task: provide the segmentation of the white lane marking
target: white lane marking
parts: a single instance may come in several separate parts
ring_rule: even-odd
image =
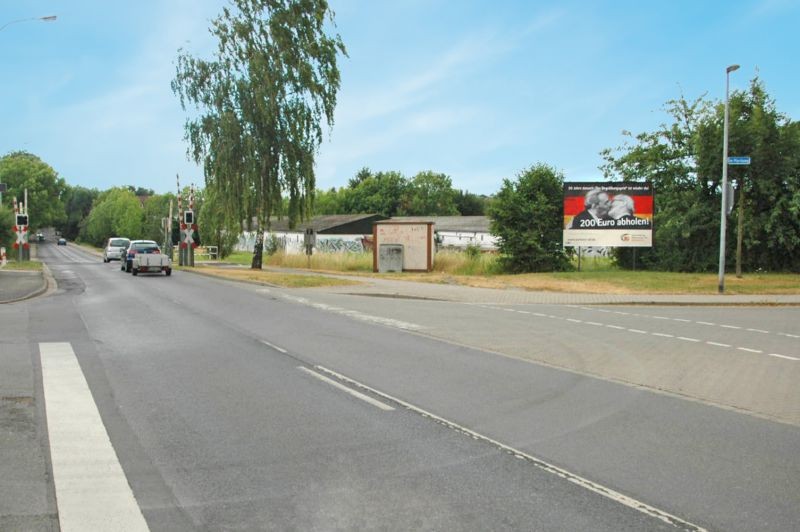
[[[276,345],[264,340],[261,340],[261,343],[271,348],[284,354],[288,354],[288,351]]]
[[[735,329],[740,329],[742,328],[738,326],[726,325],[722,324],[724,325],[720,325],[720,327],[724,328]]]
[[[516,311],[521,314],[525,314],[530,315],[531,313],[532,312],[521,310]]]
[[[764,352],[760,350],[759,350],[742,347],[737,347],[738,350],[740,350],[748,352],[760,354]]]
[[[533,316],[534,315],[538,317],[547,317],[547,315],[542,313],[537,312],[533,312]]]
[[[624,315],[629,315],[629,313],[620,311],[614,311],[615,314]]]
[[[672,318],[674,322],[675,321],[679,322],[690,323],[691,321],[692,320],[677,318]]]
[[[800,361],[800,358],[793,357],[774,353],[771,353],[767,355],[770,356],[789,360],[796,361]]]
[[[298,369],[349,394],[378,408],[385,411],[391,411],[395,410],[393,407],[372,398],[362,393],[347,387],[336,381],[302,366],[298,366]]]
[[[295,302],[325,311],[332,312],[347,316],[358,320],[406,330],[419,331],[424,329],[425,327],[416,324],[394,319],[375,316],[353,310],[349,310],[334,306],[313,302],[305,298],[285,294],[281,294],[281,297],[286,300]]]
[[[769,331],[763,330],[761,329],[747,328],[746,331],[755,332],[765,334],[769,334]]]
[[[642,330],[634,329],[626,329],[630,332],[641,334],[647,334],[647,332]]]
[[[687,337],[677,336],[676,338],[681,340],[693,342],[700,342],[700,340],[698,339]]]
[[[656,319],[663,320],[667,320],[672,319],[668,317],[658,316],[654,316],[651,318]]]
[[[148,527],[119,462],[72,347],[69,343],[40,343],[39,345],[50,451],[60,527],[62,531],[108,530],[147,531]]]
[[[695,323],[703,325],[711,326],[715,326],[716,324],[711,322],[699,321],[695,322]]]
[[[669,334],[665,333],[659,333],[655,332],[650,334],[661,337],[670,338],[674,338],[674,335]]]
[[[706,344],[722,347],[730,348],[732,346],[729,344],[727,344],[710,341],[706,341]]]
[[[619,330],[625,330],[625,327],[620,326],[616,325],[607,324],[606,327]]]
[[[412,404],[382,392],[322,366],[313,366],[317,370],[330,375],[344,382],[359,387],[385,399],[400,405],[424,417],[428,417],[449,428],[478,440],[486,442],[516,457],[524,460],[538,468],[625,506],[678,528],[689,531],[704,532],[706,529],[616,491],[538,458],[477,432],[425,410]]]
[[[566,320],[571,322],[578,323],[582,323],[582,320],[570,318],[566,318]]]
[[[603,326],[603,324],[598,322],[588,321],[584,322],[589,325],[596,326]]]
[[[778,333],[778,334],[792,338],[800,338],[800,336],[792,334],[786,333]]]
[[[504,308],[500,309],[507,312],[516,312],[516,310],[514,309]]]

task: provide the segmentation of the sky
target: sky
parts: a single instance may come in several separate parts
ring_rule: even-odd
[[[563,172],[567,181],[602,180],[600,151],[624,143],[623,131],[650,132],[669,119],[662,109],[666,101],[680,97],[725,100],[725,67],[738,63],[742,68],[730,75],[730,90],[743,90],[758,75],[781,113],[800,121],[800,0],[530,1],[526,0],[329,0],[348,56],[339,59],[342,82],[333,124],[327,131],[316,161],[317,188],[342,187],[364,166],[374,171],[400,171],[409,178],[425,169],[449,175],[455,188],[489,195],[529,166],[544,162]],[[0,0],[0,24],[56,14],[56,21],[25,20],[7,25],[0,33],[0,155],[19,150],[33,153],[52,166],[67,183],[101,190],[129,184],[162,193],[175,190],[175,174],[181,175],[181,184],[203,184],[203,169],[187,159],[184,125],[188,115],[170,88],[180,47],[197,57],[211,58],[216,45],[208,31],[209,21],[218,15],[227,0],[139,0],[132,2],[76,0]]]

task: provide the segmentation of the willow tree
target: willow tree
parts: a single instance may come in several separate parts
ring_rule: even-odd
[[[214,190],[228,217],[249,229],[254,219],[257,232],[252,267],[260,270],[262,263],[263,235],[274,215],[287,215],[291,227],[310,213],[315,185],[314,160],[323,137],[323,122],[331,128],[340,80],[336,57],[347,54],[339,34],[332,34],[334,15],[326,0],[233,0],[211,24],[210,32],[217,40],[217,50],[211,60],[195,58],[183,50],[179,51],[176,76],[171,85],[184,110],[191,106],[197,112],[185,122],[189,157],[203,166],[207,187]],[[288,212],[282,212],[283,198],[288,196]]]

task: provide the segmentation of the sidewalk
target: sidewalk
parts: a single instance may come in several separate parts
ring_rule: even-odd
[[[27,299],[34,297],[44,292],[47,288],[47,283],[43,271],[15,271],[4,269],[0,271],[0,304],[10,303]]]

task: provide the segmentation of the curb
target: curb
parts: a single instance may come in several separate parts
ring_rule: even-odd
[[[11,304],[35,298],[46,292],[50,286],[50,279],[55,284],[54,280],[50,274],[49,269],[45,272],[46,265],[43,263],[43,268],[41,273],[42,285],[33,291],[23,296],[8,300],[0,300],[0,304]]]

